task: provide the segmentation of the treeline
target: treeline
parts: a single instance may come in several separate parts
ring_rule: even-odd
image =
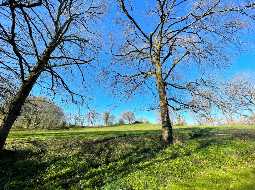
[[[136,117],[134,112],[128,111],[123,112],[121,115],[117,116],[110,112],[111,111],[105,111],[107,112],[100,113],[95,110],[92,110],[88,112],[83,114],[67,114],[66,117],[68,122],[68,126],[75,127],[95,127],[99,126],[103,127],[112,126],[124,125],[128,124],[129,125],[134,124],[149,123],[149,121],[145,118],[138,118]]]
[[[14,128],[19,129],[60,129],[72,127],[84,127],[107,126],[121,125],[128,124],[149,123],[148,119],[142,118],[137,118],[133,112],[127,111],[123,112],[120,116],[116,117],[115,115],[108,111],[100,113],[95,110],[91,110],[84,114],[65,114],[61,107],[60,107],[53,102],[43,97],[37,97],[29,97],[23,107],[20,115],[14,124]],[[0,122],[4,115],[4,111],[0,113]]]
[[[95,110],[92,110],[88,112],[83,114],[66,114],[67,122],[68,120],[67,125],[71,127],[95,127],[99,126],[104,127],[110,126],[127,125],[135,124],[150,123],[148,119],[144,118],[138,118],[135,114],[134,112],[129,111],[125,111],[118,116],[114,115],[111,111],[107,111],[100,113]]]

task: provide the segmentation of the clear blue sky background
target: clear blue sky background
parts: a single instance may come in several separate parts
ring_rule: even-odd
[[[92,91],[94,91],[94,94],[91,93],[90,96],[93,96],[93,100],[89,101],[89,106],[96,109],[99,112],[109,111],[108,110],[112,111],[115,116],[120,116],[122,112],[127,111],[135,111],[137,118],[147,118],[149,121],[154,123],[157,122],[157,112],[153,111],[146,111],[151,102],[155,102],[152,95],[148,93],[142,95],[140,94],[135,96],[128,100],[120,100],[119,98],[111,96],[111,92],[101,87],[96,86],[93,88],[92,86]],[[251,49],[250,53],[243,53],[235,58],[234,59],[230,68],[226,69],[222,74],[222,79],[230,79],[240,74],[247,74],[255,76],[255,50]],[[88,112],[87,106],[79,106],[70,104],[68,105],[63,105],[66,112],[73,113],[77,112],[79,108],[82,114]],[[192,123],[194,121],[188,115],[187,117],[188,123]]]
[[[86,93],[91,98],[88,102],[89,107],[96,110],[97,112],[101,113],[105,111],[110,111],[118,118],[122,112],[127,111],[131,111],[135,112],[137,118],[147,118],[151,122],[157,122],[157,113],[154,111],[145,111],[151,103],[155,103],[152,94],[148,93],[140,94],[135,96],[128,100],[122,100],[119,98],[115,97],[111,94],[111,90],[98,85],[96,80],[96,76],[88,74],[87,77],[87,88],[85,89]],[[106,66],[111,63],[111,59],[109,49],[109,35],[111,32],[116,34],[116,33],[120,32],[118,28],[115,23],[115,15],[120,16],[121,14],[113,4],[108,7],[108,12],[98,26],[99,31],[103,31],[103,49],[99,56],[100,64]],[[244,73],[255,74],[255,51],[254,47],[250,48],[245,52],[240,53],[240,55],[234,56],[231,61],[232,65],[219,75],[221,79],[230,79],[235,76]],[[144,6],[152,6],[148,1],[136,1],[137,3],[134,10],[134,15],[139,14],[138,21],[143,26],[149,31],[148,22],[154,22],[147,18],[142,16],[143,14]],[[64,109],[66,113],[79,113],[84,114],[89,111],[87,105],[62,104],[59,100],[60,99],[56,99],[59,105]],[[245,37],[245,39],[253,43],[255,34],[252,33]],[[74,81],[71,88],[75,89],[79,86],[78,81]],[[190,123],[193,121],[192,118],[188,117],[187,118]],[[34,94],[38,94],[38,90],[34,90]],[[88,72],[92,72],[92,70],[88,69]],[[101,81],[101,84],[104,84],[104,81]]]

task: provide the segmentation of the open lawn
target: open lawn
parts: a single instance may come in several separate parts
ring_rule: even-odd
[[[215,127],[183,127],[175,129],[175,146],[164,147],[160,143],[160,127],[155,125],[134,125],[115,127],[41,131],[12,131],[8,139],[6,149],[0,156],[0,189],[91,189],[107,189],[111,190],[118,189],[188,189],[251,190],[255,189],[255,126]]]

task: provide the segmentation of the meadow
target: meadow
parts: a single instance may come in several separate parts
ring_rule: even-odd
[[[14,130],[10,133],[5,150],[0,156],[0,189],[68,189],[106,189],[110,190],[119,189],[165,189],[177,190],[188,189],[251,190],[255,189],[255,126],[233,126],[211,127],[200,126],[186,127],[178,127],[174,129],[175,145],[165,147],[160,143],[160,127],[156,125],[144,124],[128,125],[113,127],[55,130]]]

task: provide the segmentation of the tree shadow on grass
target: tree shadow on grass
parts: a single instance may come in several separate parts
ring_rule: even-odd
[[[60,133],[56,135],[50,133],[54,138],[51,140],[31,140],[27,142],[33,145],[34,149],[29,149],[13,151],[5,151],[0,154],[0,188],[17,189],[58,189],[69,189],[73,187],[76,189],[84,189],[88,188],[93,189],[102,187],[104,185],[138,170],[148,167],[156,162],[161,162],[165,160],[173,160],[185,156],[191,155],[214,144],[220,144],[224,143],[231,138],[235,138],[231,132],[223,132],[230,135],[223,135],[213,128],[184,128],[175,130],[175,134],[179,141],[184,142],[188,140],[198,141],[199,143],[195,150],[190,151],[188,150],[180,154],[177,150],[163,158],[158,160],[153,159],[166,148],[159,143],[160,139],[159,131],[110,131],[82,133]],[[86,136],[95,137],[99,140],[88,140]],[[79,135],[83,138],[74,138]],[[59,140],[55,141],[55,137]]]
[[[110,138],[102,140],[92,141],[86,141],[80,144],[80,151],[73,156],[81,160],[73,168],[57,176],[52,177],[47,179],[44,183],[49,183],[54,180],[57,181],[59,186],[64,189],[68,189],[72,187],[79,189],[89,188],[92,189],[99,188],[106,184],[131,172],[135,171],[137,166],[141,163],[147,160],[151,159],[164,149],[164,146],[159,143],[159,136],[146,136],[146,137],[138,135],[133,135],[129,136],[125,136],[114,138]],[[60,162],[64,159],[66,160],[71,158],[58,158]]]
[[[72,187],[79,189],[100,187],[116,178],[135,170],[135,167],[140,163],[152,158],[165,148],[159,142],[159,135],[153,135],[149,132],[144,133],[136,133],[128,134],[118,133],[118,136],[108,137],[104,139],[94,140],[84,140],[82,139],[76,140],[72,138],[59,140],[58,142],[51,140],[25,140],[27,144],[31,144],[30,148],[25,148],[20,144],[17,150],[2,152],[0,156],[0,187],[4,189],[48,189],[53,188],[68,189]]]
[[[76,184],[79,184],[77,188],[99,188],[115,180],[123,177],[131,173],[155,163],[156,162],[161,162],[165,160],[173,160],[179,157],[192,155],[194,152],[198,152],[202,149],[216,143],[225,143],[213,139],[202,141],[200,143],[196,150],[184,152],[180,154],[178,150],[173,152],[163,159],[155,161],[154,158],[166,148],[162,144],[158,143],[160,140],[160,135],[151,135],[150,133],[132,134],[124,134],[121,132],[121,136],[114,137],[98,140],[83,141],[80,145],[80,151],[74,157],[78,157],[86,162],[86,167],[82,166],[72,170],[70,170],[57,176],[60,181],[59,185],[63,188],[68,188]],[[190,140],[207,138],[214,136],[213,129],[206,129],[200,130],[199,128],[195,130],[189,129],[176,129],[176,133],[179,139],[186,140]],[[69,178],[68,183],[63,183],[67,178]],[[57,178],[49,178],[48,182]],[[69,176],[79,176],[77,177],[71,177]],[[147,161],[147,164],[142,164]]]
[[[176,138],[180,140],[179,142],[180,146],[174,147],[169,147],[172,151],[168,151],[168,155],[166,154],[158,159],[151,160],[145,164],[140,167],[136,167],[136,169],[142,169],[142,170],[158,163],[162,163],[180,158],[183,158],[187,156],[191,156],[197,153],[202,152],[210,147],[216,146],[217,147],[222,147],[222,148],[226,145],[227,148],[233,140],[254,140],[255,130],[251,131],[247,130],[247,131],[232,129],[234,130],[224,131],[219,130],[209,127],[211,128],[194,128],[190,129],[186,128],[179,129],[175,129],[175,134]],[[198,143],[194,149],[189,149],[188,146],[191,141]],[[248,183],[248,186],[250,187]]]
[[[249,139],[251,140],[255,139],[255,128],[253,129],[249,129],[241,128],[243,129],[230,128],[226,128],[208,127],[204,128],[195,127],[191,128],[185,128],[175,129],[175,134],[177,134],[177,137],[184,138],[181,140],[196,139],[205,139],[209,138],[222,139],[236,139],[245,140]]]
[[[5,150],[0,152],[0,189],[14,189],[21,190],[19,189],[31,188],[32,190],[33,184],[33,180],[39,173],[40,172],[45,169],[45,165],[39,162],[41,161],[37,160],[33,160],[28,158],[34,156],[32,151],[28,150],[18,150],[13,151],[9,150]]]
[[[62,139],[71,138],[75,138],[94,139],[99,139],[112,138],[121,136],[146,135],[154,135],[159,134],[158,130],[147,131],[143,130],[124,130],[122,131],[73,131],[69,132],[67,131],[63,132],[59,131],[60,132],[53,131],[55,132],[50,132],[31,133],[18,133],[12,134],[12,138],[21,139],[41,139],[60,138],[64,138]]]

